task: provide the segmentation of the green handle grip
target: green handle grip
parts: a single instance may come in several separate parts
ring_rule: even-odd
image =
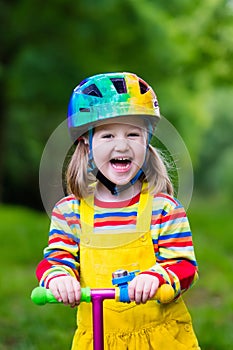
[[[55,298],[50,290],[43,287],[37,287],[32,291],[31,295],[31,298],[34,303],[38,305],[44,305],[47,303],[59,303],[59,301]],[[81,289],[81,297],[80,301],[83,302],[91,302],[91,295],[90,288],[88,287]]]

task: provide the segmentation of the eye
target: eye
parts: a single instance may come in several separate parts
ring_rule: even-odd
[[[109,133],[107,134],[102,135],[102,138],[107,139],[109,139],[113,137],[113,135]]]
[[[140,133],[136,132],[132,132],[128,134],[128,137],[140,137],[141,136]]]

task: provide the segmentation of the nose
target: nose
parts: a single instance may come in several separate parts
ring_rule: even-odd
[[[129,148],[128,140],[124,138],[120,137],[122,138],[117,138],[115,141],[115,147],[114,145],[115,151],[121,152],[124,152],[128,150]]]

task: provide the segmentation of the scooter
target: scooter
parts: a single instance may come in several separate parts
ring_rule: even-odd
[[[114,288],[95,289],[91,289],[88,287],[81,289],[81,297],[80,302],[92,302],[92,309],[93,331],[93,350],[104,350],[104,335],[103,312],[103,304],[104,300],[109,299],[114,299],[119,302],[124,302],[129,303],[130,301],[128,294],[128,284],[135,276],[138,271],[129,272],[126,270],[116,270],[112,275],[112,283]],[[44,305],[48,303],[60,303],[53,295],[50,290],[43,287],[36,287],[31,294],[31,298],[34,303],[38,305]],[[170,284],[162,284],[158,289],[155,295],[152,299],[156,300],[160,303],[168,303],[172,301],[174,297],[174,291]]]

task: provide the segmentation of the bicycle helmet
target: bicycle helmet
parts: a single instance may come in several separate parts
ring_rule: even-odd
[[[84,133],[88,132],[89,142],[89,169],[96,177],[100,181],[107,187],[112,194],[117,195],[135,183],[143,175],[143,166],[137,173],[127,184],[119,187],[104,176],[96,166],[93,157],[92,146],[93,130],[96,125],[104,121],[119,117],[129,116],[142,117],[147,121],[148,132],[149,136],[147,141],[148,145],[155,126],[160,118],[160,113],[157,98],[152,88],[143,80],[136,75],[131,73],[111,73],[99,74],[86,79],[79,84],[74,90],[70,99],[68,110],[68,126],[72,138],[74,142]]]
[[[124,72],[120,73],[108,73],[95,75],[84,80],[75,88],[70,99],[68,110],[68,126],[71,136],[74,141],[80,136],[92,128],[101,121],[122,116],[140,116],[150,121],[153,129],[160,118],[160,113],[157,98],[152,88],[143,80],[136,75],[131,73]]]

